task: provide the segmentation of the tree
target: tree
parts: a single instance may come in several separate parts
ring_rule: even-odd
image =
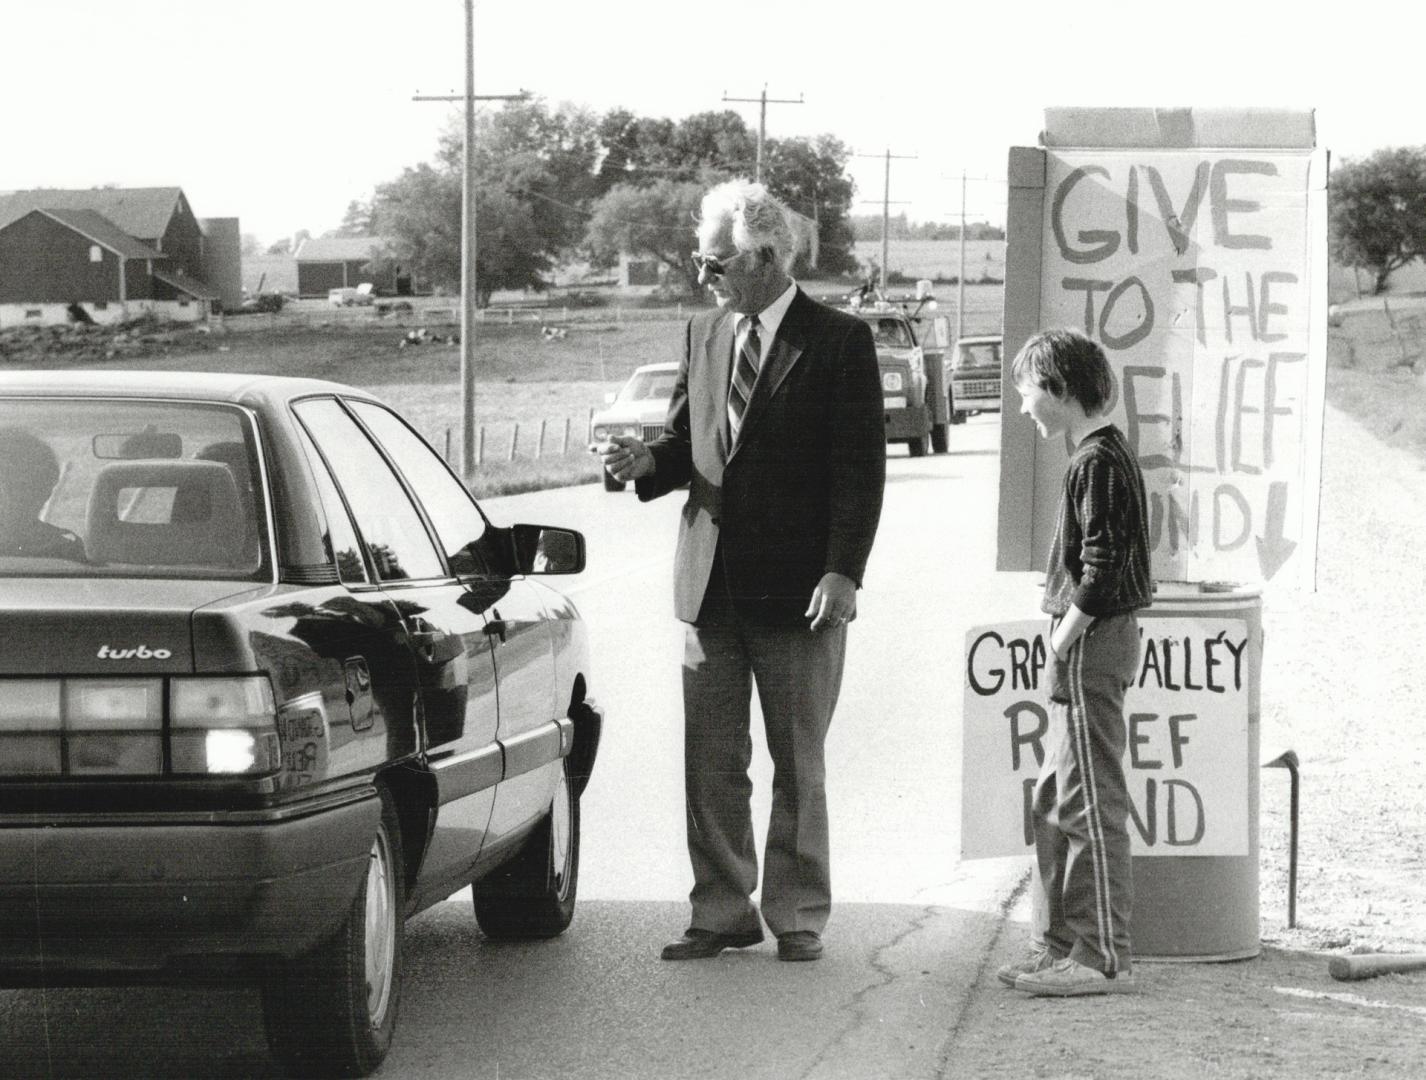
[[[478,114],[473,170],[477,205],[476,301],[484,306],[495,289],[545,288],[544,275],[561,255],[583,239],[588,202],[600,189],[594,166],[601,152],[593,113],[565,104],[553,110],[536,98]],[[378,186],[370,211],[381,235],[390,241],[375,263],[379,269],[395,261],[436,286],[459,289],[460,281],[464,124],[458,121],[440,136],[435,161],[406,169],[399,178]]]
[[[624,109],[614,109],[600,120],[596,130],[605,153],[598,174],[606,189],[618,184],[646,185],[662,180],[689,181],[707,176],[723,178],[752,173],[755,160],[755,141],[739,114],[729,111],[696,113],[676,123],[666,118],[640,118]]]
[[[730,110],[697,113],[678,121],[638,117],[624,109],[616,109],[604,115],[597,129],[606,151],[599,175],[612,187],[698,182],[704,188],[736,176],[753,177],[756,160],[756,137],[738,113]],[[807,220],[816,222],[819,242],[818,271],[836,274],[856,271],[849,214],[855,186],[844,170],[851,154],[838,138],[823,136],[765,140],[763,178],[770,191]],[[669,256],[683,249],[682,241],[668,247],[659,260],[669,264]],[[810,269],[805,251],[793,268],[800,275]],[[630,210],[629,196],[621,196],[620,212]],[[685,256],[679,254],[679,267],[687,273]],[[666,206],[666,200],[654,199],[654,203]],[[610,232],[601,224],[601,236]],[[690,223],[684,222],[685,236]]]
[[[577,245],[583,237],[589,202],[605,190],[596,173],[601,151],[597,120],[590,110],[564,103],[552,109],[539,98],[508,103],[498,110],[478,113],[473,166],[480,191],[498,190],[526,205],[535,227],[537,250],[550,261]],[[459,176],[463,168],[464,124],[456,122],[441,137],[437,157],[439,163]]]
[[[263,250],[260,240],[255,234],[245,232],[241,234],[240,245],[241,255],[247,257],[260,255]]]
[[[1344,265],[1368,269],[1374,274],[1374,295],[1382,292],[1392,271],[1426,255],[1426,147],[1384,148],[1361,160],[1350,162],[1333,171],[1331,179],[1331,231],[1337,259]]]
[[[373,201],[354,200],[349,201],[340,226],[326,235],[337,237],[368,237],[375,236]]]
[[[586,244],[594,265],[613,266],[622,252],[653,259],[679,274],[691,292],[698,291],[698,274],[688,256],[694,243],[693,229],[700,202],[708,184],[703,181],[673,180],[665,179],[642,185],[628,183],[616,185],[595,204],[586,235]]]
[[[425,163],[405,170],[400,178],[378,186],[373,204],[388,242],[373,260],[373,271],[381,273],[392,263],[409,268],[412,273],[438,287],[456,290],[461,286],[462,236],[462,182],[459,172]],[[476,282],[477,303],[486,306],[494,289],[544,288],[542,275],[550,266],[549,258],[542,253],[538,228],[527,206],[502,190],[477,190],[477,249]]]
[[[827,134],[811,138],[767,139],[764,148],[764,179],[770,191],[801,215],[817,223],[819,249],[816,268],[819,273],[836,275],[857,272],[857,263],[852,250],[855,238],[850,217],[850,210],[856,187],[844,170],[851,153],[840,140]],[[794,273],[805,274],[810,267],[805,252],[794,267]]]

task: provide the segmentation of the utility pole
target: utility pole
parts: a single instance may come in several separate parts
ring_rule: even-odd
[[[956,337],[958,341],[964,334],[964,304],[966,271],[965,264],[965,253],[967,237],[967,184],[969,179],[974,179],[980,182],[999,182],[994,178],[986,176],[969,177],[963,168],[960,174],[961,188],[961,197],[959,211],[959,228],[958,247],[959,269],[957,277],[957,294]],[[978,210],[977,214],[984,213]]]
[[[766,82],[759,98],[743,98],[729,97],[725,90],[722,100],[726,102],[760,102],[760,114],[756,153],[755,180],[761,184],[766,122],[766,108],[769,103],[804,104],[803,95],[799,94],[799,99],[769,99],[767,95],[767,86]]]
[[[893,155],[888,147],[885,153],[884,193],[882,203],[882,228],[881,232],[882,248],[879,289],[884,298],[887,287],[887,282],[889,251],[889,206],[892,202],[889,198],[890,164],[893,158],[900,160],[915,160],[915,155]],[[880,157],[884,155],[859,154],[858,157]]]
[[[460,366],[462,395],[461,438],[461,478],[469,484],[475,473],[475,425],[474,421],[475,389],[475,327],[477,307],[476,272],[477,244],[476,215],[476,186],[474,174],[475,102],[491,100],[525,100],[529,95],[524,91],[511,95],[476,95],[474,89],[474,25],[473,0],[464,0],[466,63],[465,93],[461,95],[414,95],[414,101],[463,101],[465,109],[464,117],[462,243],[462,288]]]
[[[966,236],[966,174],[962,169],[961,180],[961,194],[959,244],[959,266],[958,275],[956,340],[958,341],[963,337],[964,321],[965,252]]]

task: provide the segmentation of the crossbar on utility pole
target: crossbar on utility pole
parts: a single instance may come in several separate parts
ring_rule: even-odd
[[[476,278],[477,241],[476,222],[476,191],[473,162],[475,136],[474,107],[476,101],[503,100],[526,100],[530,95],[525,91],[503,95],[476,95],[474,91],[474,25],[473,0],[465,0],[466,92],[461,95],[413,95],[413,101],[461,101],[465,104],[463,157],[462,262],[461,285],[462,290],[460,363],[462,398],[461,476],[468,484],[473,477],[476,465],[474,422],[475,387],[474,368],[475,327],[477,307]]]
[[[966,196],[968,179],[985,180],[992,179],[988,177],[969,178],[964,168],[960,173],[961,187],[961,198],[959,212],[958,257],[956,335],[957,340],[964,336],[965,251],[967,224]]]
[[[914,160],[916,155],[893,155],[888,147],[883,155],[858,154],[857,157],[885,157],[884,193],[882,203],[882,255],[879,288],[884,297],[887,287],[889,248],[889,188],[891,160]]]
[[[766,117],[766,108],[769,103],[801,104],[805,103],[801,93],[798,99],[770,99],[767,95],[767,84],[765,83],[759,98],[747,98],[729,97],[725,90],[722,100],[726,102],[737,102],[760,103],[760,114],[756,152],[755,181],[762,182]]]

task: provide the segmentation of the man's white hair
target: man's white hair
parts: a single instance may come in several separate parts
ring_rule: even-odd
[[[790,211],[780,200],[770,194],[764,185],[743,179],[734,179],[715,186],[706,193],[701,204],[698,232],[701,238],[719,229],[725,222],[730,225],[733,242],[739,251],[770,250],[783,273],[789,272],[796,255],[796,239],[791,226]]]

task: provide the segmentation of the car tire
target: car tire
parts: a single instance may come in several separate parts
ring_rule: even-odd
[[[931,436],[931,449],[934,454],[943,454],[949,451],[948,428],[947,424],[937,423],[932,425]]]
[[[315,950],[294,959],[274,962],[261,981],[262,1009],[269,1047],[288,1075],[299,1077],[364,1077],[378,1068],[388,1052],[395,1029],[402,985],[405,889],[400,826],[392,796],[381,788],[382,813],[372,845],[368,870],[357,895],[334,936]]]
[[[626,482],[615,479],[607,470],[602,470],[602,474],[604,490],[612,492],[619,492],[625,490],[626,486]]]
[[[965,411],[953,410],[950,415],[950,423],[953,425],[965,424],[968,415]]]
[[[926,453],[926,438],[922,436],[906,440],[909,454],[913,458],[925,457]]]
[[[559,936],[572,922],[577,897],[580,826],[580,801],[569,775],[569,757],[562,765],[558,787],[547,814],[515,859],[477,883],[472,891],[477,922],[485,936],[497,940],[543,939]]]

